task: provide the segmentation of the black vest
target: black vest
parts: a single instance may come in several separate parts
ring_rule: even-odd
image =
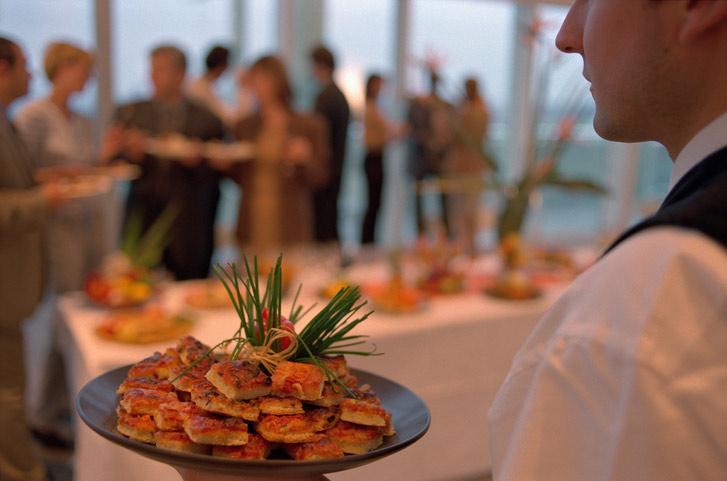
[[[606,251],[605,255],[626,239],[646,229],[662,226],[670,226],[699,231],[727,249],[727,147],[714,153],[689,170],[672,189],[656,213],[624,232]]]

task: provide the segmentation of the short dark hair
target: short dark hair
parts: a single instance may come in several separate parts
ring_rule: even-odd
[[[155,47],[151,52],[151,57],[159,55],[168,55],[172,56],[174,63],[184,72],[186,72],[187,62],[185,53],[181,49],[174,45],[170,44],[163,44]]]
[[[208,72],[218,67],[223,66],[227,69],[229,58],[230,50],[222,45],[214,45],[209,51],[206,56],[205,60],[205,64]]]
[[[374,89],[377,84],[383,82],[383,79],[381,75],[377,73],[373,73],[368,76],[366,83],[365,90],[365,99],[370,100],[374,99]]]
[[[311,54],[311,58],[314,64],[321,66],[328,69],[332,71],[335,69],[335,58],[333,54],[329,49],[322,45],[319,45],[312,50]]]
[[[17,59],[17,52],[18,44],[15,42],[5,37],[0,37],[0,61],[5,61],[8,65],[13,66]]]

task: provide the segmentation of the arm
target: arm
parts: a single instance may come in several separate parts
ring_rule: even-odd
[[[9,234],[40,229],[45,221],[48,205],[46,199],[40,188],[31,188],[29,189],[0,189],[0,234]]]
[[[700,234],[668,228],[648,231],[622,246],[582,275],[541,321],[516,359],[490,413],[490,433],[495,480],[582,481],[694,479],[707,480],[727,479],[727,398],[723,387],[727,386],[727,318],[727,256],[722,248]]]

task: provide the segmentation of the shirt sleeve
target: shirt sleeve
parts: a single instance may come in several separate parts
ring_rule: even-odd
[[[727,290],[727,255],[724,249],[699,233],[672,228],[646,230],[614,251],[581,276],[545,316],[519,353],[490,413],[490,434],[495,480],[501,481],[714,480],[727,480]]]

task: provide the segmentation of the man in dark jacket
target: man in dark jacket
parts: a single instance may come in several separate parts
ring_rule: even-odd
[[[323,116],[328,127],[331,154],[330,159],[330,174],[328,183],[314,193],[314,201],[315,237],[317,241],[322,242],[338,240],[338,210],[337,206],[344,160],[350,112],[347,100],[333,79],[335,60],[333,54],[326,47],[320,46],[312,51],[311,55],[313,66],[313,73],[322,88],[315,101],[315,112]]]
[[[181,153],[176,157],[151,155],[148,148],[149,139],[178,134],[192,140],[206,141],[223,138],[223,123],[205,107],[185,97],[183,91],[186,63],[185,54],[175,46],[161,45],[151,52],[151,76],[154,92],[151,99],[124,105],[116,112],[117,128],[123,131],[119,145],[119,155],[139,164],[142,169],[141,177],[132,183],[127,204],[127,221],[130,215],[142,215],[145,229],[168,207],[173,205],[179,212],[172,230],[172,239],[164,254],[163,264],[179,280],[207,277],[214,245],[214,225],[219,196],[219,175],[199,154],[192,151]]]

